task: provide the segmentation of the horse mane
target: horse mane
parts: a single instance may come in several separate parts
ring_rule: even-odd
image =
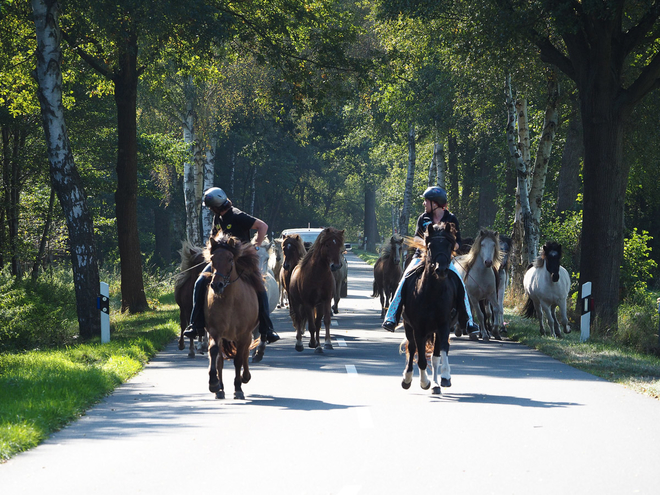
[[[297,254],[299,255],[299,259],[302,259],[306,255],[307,251],[301,238],[299,234],[290,234],[285,237],[287,238],[282,240],[282,245],[286,239],[292,239],[296,242],[293,243],[297,250]]]
[[[332,227],[328,227],[322,231],[304,256],[300,262],[301,268],[310,263],[318,248],[329,239],[335,239],[341,247],[342,252],[343,251],[344,241],[344,231]]]
[[[427,247],[424,239],[417,237],[406,236],[404,239],[404,244],[408,250],[418,250],[423,253],[423,258],[426,258]],[[433,228],[435,231],[442,230],[450,234],[453,237],[455,245],[456,231],[455,224],[450,222],[442,222],[438,224],[433,224]],[[452,255],[457,254],[452,248]]]
[[[226,233],[219,232],[212,240],[221,245],[232,253],[234,257],[234,263],[239,277],[250,285],[254,287],[257,292],[264,291],[264,285],[263,278],[259,266],[259,255],[251,242],[242,242],[237,238]],[[211,262],[212,244],[210,239],[204,250],[204,256],[207,262]]]
[[[206,261],[203,251],[203,248],[195,246],[188,240],[184,240],[182,243],[182,247],[179,251],[181,258],[181,263],[179,268],[179,272],[175,275],[175,290],[180,287],[192,276],[193,270],[190,269]]]
[[[495,231],[487,229],[480,229],[479,233],[472,244],[469,252],[463,259],[463,265],[466,273],[469,272],[479,257],[481,248],[481,241],[485,238],[492,238],[494,241],[493,267],[496,271],[499,270],[502,257],[499,244],[499,234]]]
[[[391,258],[392,246],[395,243],[399,244],[403,244],[404,239],[400,234],[395,234],[391,236],[391,237],[389,242],[382,247],[381,255],[380,257],[385,260]]]
[[[549,250],[553,250],[559,252],[561,256],[561,245],[554,241],[547,241],[544,245],[542,249],[540,256],[537,257],[533,264],[534,268],[543,268],[546,257],[546,250],[543,248],[547,248]]]

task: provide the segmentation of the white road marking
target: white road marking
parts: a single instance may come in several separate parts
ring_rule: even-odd
[[[353,375],[357,376],[357,370],[355,366],[356,365],[345,365],[346,370],[349,375]]]
[[[347,345],[344,339],[340,338],[335,338],[335,340],[338,346],[341,347],[347,347]]]
[[[331,327],[338,327],[338,321],[335,319],[331,319]]]

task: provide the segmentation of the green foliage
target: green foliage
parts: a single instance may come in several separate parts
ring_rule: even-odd
[[[68,272],[59,271],[56,275],[44,277],[36,283],[26,280],[16,280],[5,270],[0,273],[0,351],[12,351],[65,345],[73,342],[78,330],[75,299],[71,277]]]
[[[624,251],[623,264],[621,268],[620,282],[623,292],[623,297],[633,297],[639,293],[645,294],[647,287],[647,282],[652,276],[653,271],[657,268],[658,264],[650,257],[651,249],[648,245],[653,238],[645,231],[638,233],[637,228],[633,228],[630,234],[624,241]]]
[[[582,211],[570,212],[566,212],[561,216],[554,216],[552,208],[546,208],[547,214],[543,216],[541,227],[540,245],[542,245],[547,241],[555,241],[562,245],[562,256],[561,263],[571,276],[573,291],[578,284],[580,246],[582,227]]]
[[[655,302],[651,297],[640,297],[640,291],[635,298],[626,301],[619,306],[618,319],[618,326],[615,332],[612,336],[614,341],[625,347],[641,353],[649,354],[658,351],[658,331],[659,319]]]

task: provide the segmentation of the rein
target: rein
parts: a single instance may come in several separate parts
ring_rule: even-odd
[[[231,271],[228,275],[220,274],[223,280],[223,287],[227,288],[226,287],[240,279],[243,272],[237,273],[237,277],[233,280],[231,280]],[[227,244],[223,243],[218,243],[214,249],[211,253],[211,255],[219,248],[230,250]],[[234,265],[233,259],[231,264]]]

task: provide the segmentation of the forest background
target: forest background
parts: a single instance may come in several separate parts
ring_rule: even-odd
[[[264,220],[275,237],[285,228],[328,225],[346,229],[348,239],[366,236],[369,251],[394,231],[409,232],[422,205],[416,199],[431,182],[447,187],[450,210],[460,218],[463,237],[474,237],[482,226],[512,235],[520,208],[520,177],[540,169],[544,183],[534,206],[540,214],[536,245],[555,239],[564,245],[563,263],[578,284],[581,260],[585,153],[581,113],[585,96],[578,83],[543,56],[543,49],[511,27],[535,22],[547,27],[547,37],[570,55],[566,34],[552,29],[566,13],[543,10],[532,20],[522,7],[511,17],[508,2],[486,2],[477,6],[462,2],[307,2],[293,1],[244,3],[191,1],[183,8],[175,2],[62,0],[59,24],[62,30],[62,101],[72,155],[93,221],[95,255],[102,271],[121,273],[123,310],[138,312],[145,309],[144,273],[170,272],[177,263],[177,252],[184,237],[203,242],[206,221],[200,207],[201,192],[211,184],[224,188],[236,206]],[[2,180],[0,219],[0,265],[4,267],[2,308],[10,308],[15,281],[44,279],[59,268],[70,266],[71,244],[66,219],[53,184],[34,73],[38,56],[31,2],[3,0],[0,23],[0,124],[2,132]],[[624,193],[604,200],[621,204],[622,222],[602,211],[616,235],[604,229],[589,237],[589,254],[596,260],[614,259],[623,267],[615,289],[618,301],[637,296],[648,308],[647,283],[655,278],[659,251],[658,130],[660,107],[656,77],[626,118],[619,149]],[[627,2],[613,2],[622,8],[595,14],[628,34],[635,25],[646,25],[641,42],[628,50],[620,82],[626,89],[657,64],[658,5],[654,2],[638,2],[626,11]],[[520,113],[510,116],[513,102],[526,107],[529,137],[521,136]],[[135,220],[136,242],[122,243],[122,226]],[[550,148],[543,145],[551,108],[556,112]],[[124,181],[126,163],[135,164],[135,185]],[[128,265],[122,248],[138,254],[139,266]],[[17,334],[5,329],[1,334],[3,344],[15,343]],[[511,151],[507,124],[515,127],[516,151]],[[620,255],[608,247],[620,235]],[[546,168],[536,168],[542,153],[547,154]],[[139,295],[131,298],[123,284]]]

